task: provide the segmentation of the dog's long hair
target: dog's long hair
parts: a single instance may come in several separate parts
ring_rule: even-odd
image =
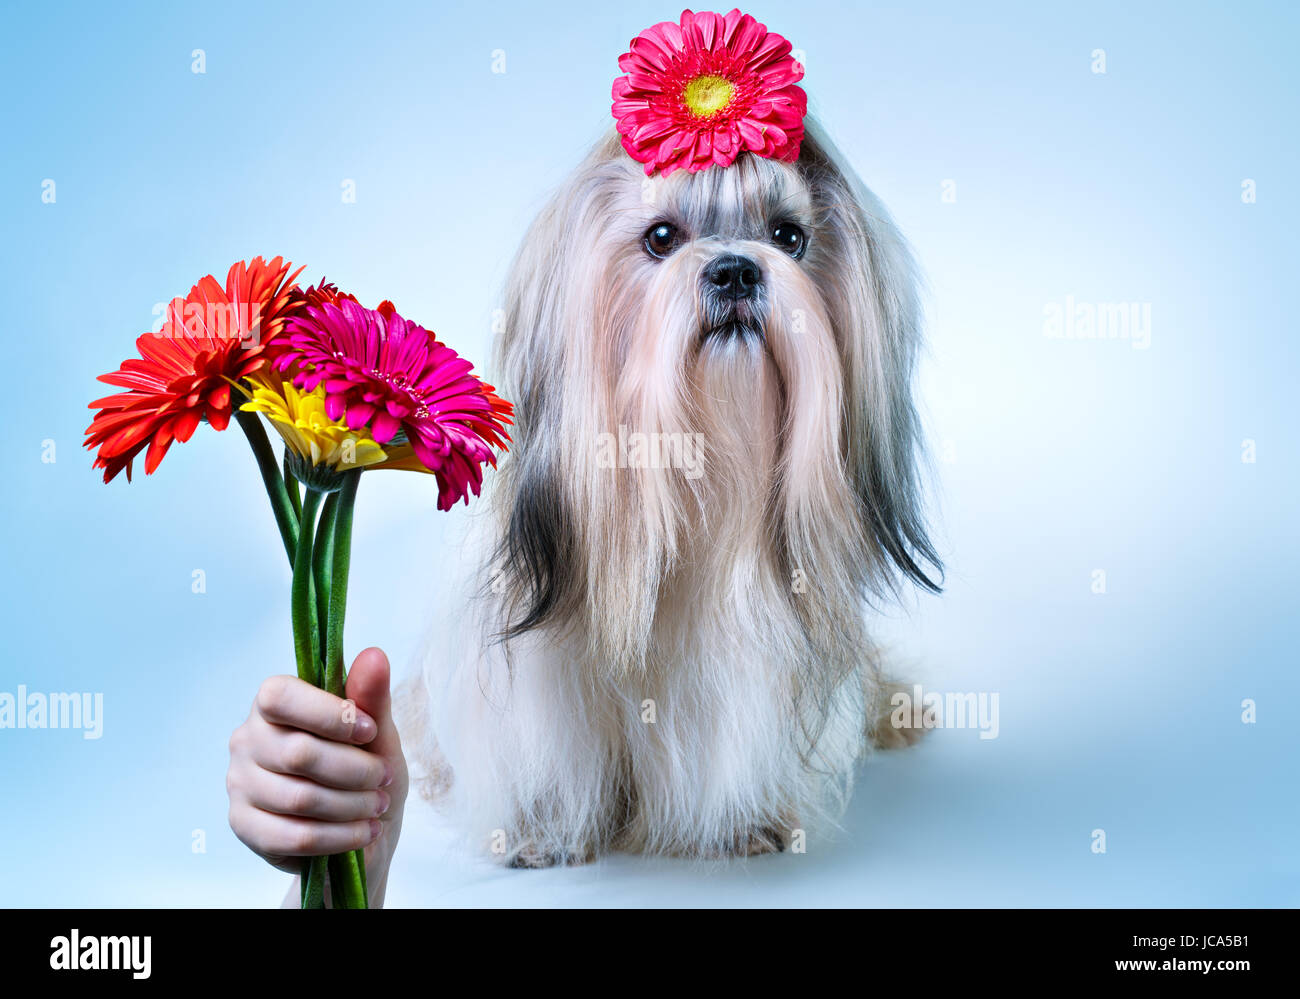
[[[517,414],[512,451],[500,468],[492,497],[496,546],[482,577],[484,641],[498,647],[475,665],[478,689],[503,710],[528,712],[527,693],[509,692],[519,672],[537,668],[538,648],[563,649],[564,677],[553,678],[583,717],[553,719],[582,727],[558,753],[594,752],[606,761],[589,794],[544,786],[567,778],[564,763],[540,758],[482,768],[482,778],[506,782],[516,814],[499,818],[500,827],[529,848],[569,854],[620,843],[644,849],[698,851],[841,803],[877,712],[883,678],[863,621],[865,605],[909,580],[934,590],[940,561],[926,534],[919,476],[921,433],[910,386],[920,344],[918,281],[910,250],[887,213],[809,118],[797,163],[742,154],[731,167],[647,180],[610,131],[529,228],[511,272],[496,364]],[[763,278],[744,323],[728,317],[702,277],[711,261],[728,252],[745,256]],[[700,442],[699,474],[671,462],[610,463],[597,450],[625,432],[658,442]],[[662,260],[645,251],[643,234],[665,218],[679,226],[683,243]],[[808,233],[801,259],[772,244],[772,226],[785,219]],[[644,694],[669,699],[652,726],[639,717]],[[733,757],[718,748],[728,725],[745,730]],[[703,805],[689,796],[720,782],[729,785]],[[475,751],[451,761],[461,779]],[[657,753],[671,760],[660,772],[646,762]]]

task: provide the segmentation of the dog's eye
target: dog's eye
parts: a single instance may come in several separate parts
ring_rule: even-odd
[[[681,241],[680,232],[675,225],[665,222],[660,222],[650,228],[644,236],[643,244],[647,253],[657,258],[664,258],[671,254],[677,247]]]
[[[772,236],[773,243],[796,259],[800,258],[803,254],[807,244],[807,239],[805,233],[799,226],[789,222],[784,222],[779,224],[773,229]]]

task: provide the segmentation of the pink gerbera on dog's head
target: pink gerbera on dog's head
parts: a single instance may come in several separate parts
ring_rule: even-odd
[[[797,159],[804,133],[803,120],[807,110],[806,94],[797,84],[804,69],[791,55],[791,42],[735,8],[728,14],[682,12],[680,23],[662,22],[638,34],[618,64],[628,74],[614,81],[612,110],[625,150],[652,175],[657,168],[664,177],[682,167],[694,173],[711,165],[729,166],[743,150],[785,161]]]

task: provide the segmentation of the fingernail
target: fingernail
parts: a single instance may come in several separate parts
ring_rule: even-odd
[[[355,740],[359,742],[364,743],[372,741],[377,734],[377,725],[368,715],[358,715],[354,726],[353,735]]]
[[[393,766],[392,766],[391,762],[385,761],[385,776],[380,786],[383,787],[387,786],[392,783],[394,776]]]
[[[377,819],[372,819],[370,822],[370,839],[372,843],[376,839],[382,834],[382,823]]]

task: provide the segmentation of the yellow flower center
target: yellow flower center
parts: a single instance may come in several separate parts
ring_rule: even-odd
[[[684,91],[683,98],[686,105],[692,114],[699,116],[708,116],[726,107],[731,100],[736,86],[730,81],[720,76],[704,75],[695,78],[688,83]]]

